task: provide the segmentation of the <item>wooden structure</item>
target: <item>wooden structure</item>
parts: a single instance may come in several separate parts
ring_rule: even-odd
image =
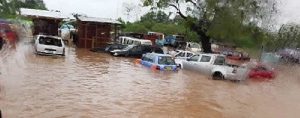
[[[34,25],[33,30],[33,35],[44,34],[42,35],[47,35],[58,36],[59,23],[64,19],[73,19],[75,18],[70,15],[64,15],[63,13],[55,11],[40,10],[34,9],[21,8],[20,11],[20,15],[23,16],[28,17],[32,19]]]
[[[84,17],[78,17],[77,21],[78,35],[78,39],[77,44],[76,44],[78,48],[84,48],[88,49],[95,48],[99,48],[103,47],[108,43],[112,41],[115,41],[116,37],[117,34],[115,33],[115,35],[114,40],[111,40],[111,31],[112,29],[116,30],[113,32],[118,32],[118,28],[117,26],[122,23],[117,21],[109,19],[98,18]]]

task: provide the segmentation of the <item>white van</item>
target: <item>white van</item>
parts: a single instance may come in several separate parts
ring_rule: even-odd
[[[123,36],[125,37],[120,37],[119,42],[120,44],[135,45],[152,45],[152,42],[149,40],[144,39],[140,39],[129,37],[127,37]]]

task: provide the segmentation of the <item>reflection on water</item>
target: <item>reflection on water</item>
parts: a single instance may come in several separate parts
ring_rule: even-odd
[[[31,117],[29,118],[63,117],[83,117],[87,118],[110,117],[191,117],[216,118],[223,117],[230,118],[279,117],[277,118],[287,117],[291,118],[300,116],[299,110],[300,108],[300,93],[299,67],[283,67],[275,80],[264,82],[249,81],[245,83],[235,83],[211,80],[206,77],[190,71],[180,70],[177,72],[160,72],[135,64],[133,58],[112,57],[107,54],[96,54],[83,49],[67,48],[65,57],[57,56],[39,56],[34,54],[31,46],[20,43],[15,50],[3,50],[0,54],[0,109],[2,110],[4,117],[10,118]]]

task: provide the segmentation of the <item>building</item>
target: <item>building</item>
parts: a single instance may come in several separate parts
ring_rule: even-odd
[[[33,35],[43,34],[46,35],[58,36],[58,31],[60,22],[64,19],[75,19],[73,16],[61,13],[62,12],[55,11],[41,10],[33,9],[21,8],[20,11],[19,15],[33,19],[32,20],[34,25],[33,30]]]
[[[79,16],[77,19],[78,39],[77,43],[76,44],[78,48],[87,48],[87,49],[103,47],[105,45],[109,42],[114,41],[117,38],[117,33],[114,33],[115,35],[113,39],[115,39],[113,40],[111,38],[111,32],[113,28],[114,32],[118,32],[118,27],[121,23],[115,20],[102,18],[98,18],[86,17]]]

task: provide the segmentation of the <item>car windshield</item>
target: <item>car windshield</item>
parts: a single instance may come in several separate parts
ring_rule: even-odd
[[[174,60],[175,59],[170,58],[172,57],[166,56],[160,56],[162,57],[158,57],[158,64],[169,65],[176,65],[176,64]]]
[[[133,45],[128,45],[125,49],[124,47],[124,51],[127,51],[133,48],[135,46]]]
[[[59,39],[48,37],[40,37],[39,42],[39,44],[48,45],[50,45],[62,47],[62,44],[61,39]]]

